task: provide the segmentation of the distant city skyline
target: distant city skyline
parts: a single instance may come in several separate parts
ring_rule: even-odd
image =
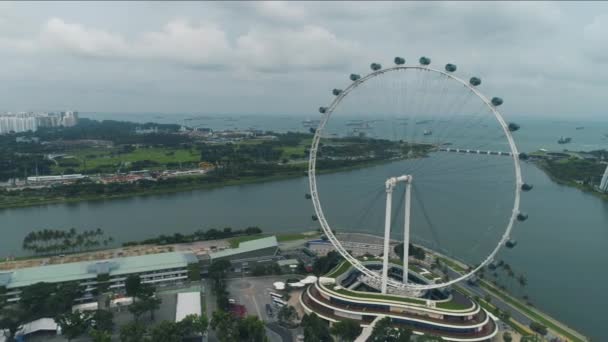
[[[77,108],[80,112],[241,113],[300,115],[311,113],[331,99],[331,88],[347,86],[350,72],[366,74],[372,61],[390,65],[394,56],[403,56],[408,63],[415,63],[421,55],[432,57],[434,67],[453,62],[458,65],[457,75],[482,77],[484,93],[503,97],[505,115],[527,115],[559,117],[601,117],[605,114],[604,95],[608,87],[603,81],[608,75],[608,3],[594,2],[524,2],[477,2],[463,3],[441,2],[255,2],[204,3],[196,2],[23,2],[19,3],[1,2],[0,7],[1,112],[50,111],[59,108]]]

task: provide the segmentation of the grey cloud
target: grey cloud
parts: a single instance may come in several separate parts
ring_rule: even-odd
[[[16,3],[0,8],[0,77],[9,82],[19,82],[20,90],[31,89],[32,106],[43,109],[46,103],[69,102],[76,96],[81,110],[152,110],[203,110],[233,112],[243,111],[297,113],[315,109],[314,105],[327,99],[328,89],[347,83],[348,72],[366,72],[373,60],[389,65],[396,54],[414,63],[421,55],[430,55],[435,66],[451,62],[459,65],[459,75],[484,77],[484,91],[501,95],[515,112],[562,113],[577,107],[595,113],[603,110],[599,97],[608,87],[602,80],[607,76],[607,8],[591,3],[583,7],[555,2],[351,2],[187,3],[57,3],[52,6],[41,6],[39,11],[31,15],[32,6]],[[7,86],[3,109],[18,110],[29,103]],[[46,87],[53,87],[54,99],[36,95]],[[92,20],[97,8],[102,8],[103,18]],[[577,88],[575,93],[559,96],[566,88]],[[108,90],[85,93],[87,87]],[[139,91],[126,93],[129,87],[137,87]],[[240,101],[229,100],[238,92]],[[105,95],[116,101],[102,101]]]

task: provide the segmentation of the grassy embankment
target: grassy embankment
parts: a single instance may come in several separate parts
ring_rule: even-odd
[[[500,298],[507,303],[514,307],[519,311],[525,314],[532,319],[574,342],[583,342],[587,340],[582,339],[566,329],[562,328],[562,324],[551,319],[548,315],[544,314],[522,302],[504,291],[497,288],[490,283],[484,280],[480,280],[480,285],[489,292]],[[438,257],[442,262],[459,272],[465,272],[465,268],[457,262],[445,257]],[[525,335],[528,334],[534,334],[528,328],[510,319],[508,323],[519,332]],[[490,303],[480,300],[480,305],[492,312],[495,312],[496,308]],[[466,292],[463,288],[459,287],[459,289]]]
[[[227,179],[222,181],[211,183],[194,183],[174,184],[164,187],[156,187],[149,189],[140,189],[132,192],[108,195],[100,194],[85,195],[66,197],[24,196],[4,196],[0,193],[0,209],[34,206],[61,203],[73,203],[83,201],[92,201],[107,200],[125,198],[136,196],[144,196],[173,193],[195,190],[203,190],[229,186],[269,182],[294,178],[302,177],[307,168],[307,162],[303,161],[284,173],[261,177],[243,177],[236,179]],[[391,159],[381,160],[363,161],[355,165],[326,169],[317,171],[318,174],[324,174],[349,171],[378,165],[394,161]],[[132,161],[145,160],[140,158],[147,158],[153,156],[165,158],[168,150],[160,148],[144,152],[134,152]],[[177,160],[173,158],[179,158],[183,161],[193,160],[194,155],[187,150],[179,153],[175,153],[170,160]],[[97,165],[114,165],[115,157],[108,157],[107,164],[97,161]],[[283,153],[287,153],[292,154],[296,147],[284,147]],[[298,151],[303,152],[307,145],[303,143],[297,146]],[[87,161],[87,170],[90,166],[90,161]],[[104,158],[101,153],[98,158]],[[204,176],[191,176],[194,177],[206,177]],[[189,177],[182,177],[183,180]]]
[[[480,284],[485,289],[503,300],[539,323],[543,324],[548,328],[569,339],[569,341],[578,342],[583,342],[588,341],[568,330],[563,328],[561,323],[556,322],[547,315],[523,303],[509,294],[497,288],[491,284],[483,280]]]
[[[534,161],[535,165],[546,174],[548,175],[551,180],[559,184],[574,187],[584,192],[590,193],[603,199],[608,201],[608,193],[602,193],[596,190],[594,186],[589,184],[599,184],[601,177],[607,165],[596,162],[572,157],[553,161],[543,159]]]

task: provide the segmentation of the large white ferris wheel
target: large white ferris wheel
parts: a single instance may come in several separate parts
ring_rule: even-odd
[[[333,89],[334,100],[328,106],[318,108],[322,116],[314,135],[310,149],[308,171],[310,194],[315,213],[314,219],[318,221],[324,233],[339,253],[383,293],[387,293],[387,287],[406,293],[443,288],[468,278],[493,261],[502,246],[513,248],[517,242],[511,237],[515,222],[527,220],[527,215],[520,211],[520,192],[530,190],[532,186],[523,182],[520,166],[520,159],[527,159],[526,154],[519,152],[511,133],[520,129],[517,124],[507,123],[497,108],[504,102],[498,97],[488,98],[479,91],[480,79],[473,76],[468,82],[454,74],[457,66],[448,63],[443,70],[432,68],[430,58],[421,57],[418,64],[406,65],[404,58],[396,57],[393,66],[384,68],[378,63],[371,63],[371,72],[364,76],[350,74],[351,83],[344,89]],[[490,155],[502,155],[503,160],[509,160],[510,178],[509,202],[505,222],[499,230],[498,241],[491,244],[487,253],[476,266],[459,276],[438,283],[416,283],[407,281],[408,257],[403,257],[403,282],[388,277],[389,249],[393,213],[392,202],[393,192],[400,184],[404,184],[403,206],[395,209],[403,212],[403,229],[404,255],[407,256],[410,237],[411,218],[412,186],[416,184],[419,174],[432,173],[428,169],[423,172],[415,168],[403,171],[378,181],[383,183],[386,200],[384,220],[384,242],[383,267],[381,273],[370,270],[347,250],[336,236],[324,211],[318,188],[317,167],[323,138],[329,136],[328,127],[332,115],[341,109],[344,102],[359,96],[357,90],[365,87],[377,98],[377,104],[393,103],[395,115],[409,111],[412,115],[403,114],[403,132],[421,132],[423,124],[435,121],[443,124],[436,126],[439,133],[452,131],[458,125],[449,118],[441,118],[441,114],[451,111],[463,117],[469,114],[461,107],[451,110],[451,104],[443,106],[438,101],[448,101],[450,89],[463,93],[467,101],[472,101],[478,105],[479,117],[476,122],[484,120],[480,127],[495,125],[498,134],[476,142],[477,149],[455,150],[459,152]],[[422,134],[411,133],[401,139],[430,141],[435,151],[450,151],[450,147],[457,141],[456,137],[472,135],[465,130],[473,124],[461,124],[463,131],[448,138],[448,134],[439,134],[428,128]],[[504,152],[491,152],[480,148],[498,140],[504,141]],[[435,101],[423,100],[429,91],[419,89],[431,89],[437,87]],[[425,111],[428,107],[428,117],[415,123],[409,119]],[[374,101],[367,101],[351,104],[352,110]],[[388,87],[395,92],[396,96],[386,96]],[[387,89],[373,90],[379,85],[384,85]],[[425,107],[413,105],[424,102]],[[391,80],[382,83],[383,77]],[[427,164],[433,165],[430,157]],[[433,133],[437,138],[431,140]],[[504,196],[501,192],[495,196]],[[377,112],[383,109],[375,108]]]

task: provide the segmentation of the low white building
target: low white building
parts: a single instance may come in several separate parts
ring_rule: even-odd
[[[185,292],[183,293],[178,293],[177,297],[176,310],[176,316],[175,321],[176,323],[181,321],[189,315],[196,315],[201,316],[201,296],[200,292]]]

